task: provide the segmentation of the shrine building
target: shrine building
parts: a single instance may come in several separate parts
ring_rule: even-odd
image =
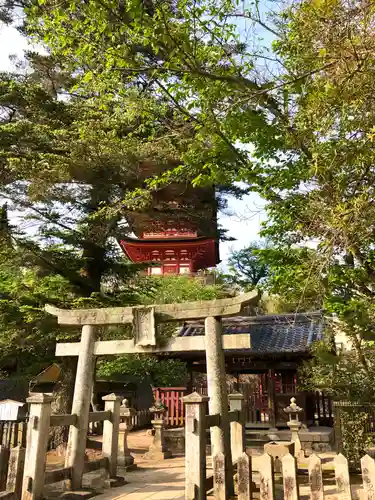
[[[249,426],[285,427],[288,416],[283,410],[289,403],[291,397],[296,397],[298,403],[304,410],[302,420],[307,425],[332,425],[332,411],[330,399],[321,394],[303,391],[299,386],[298,370],[302,363],[311,358],[311,347],[314,342],[323,339],[324,320],[323,315],[320,311],[309,313],[268,315],[262,316],[239,316],[223,319],[223,334],[249,334],[251,348],[238,350],[225,351],[226,373],[232,376],[231,391],[240,391],[245,396],[246,421]],[[206,373],[206,362],[204,356],[190,352],[178,357],[186,362],[190,373],[190,384],[194,385],[194,373]],[[179,336],[197,336],[204,335],[204,326],[202,322],[188,322],[180,329]]]

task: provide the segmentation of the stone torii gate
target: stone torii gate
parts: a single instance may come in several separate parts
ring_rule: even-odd
[[[78,356],[78,361],[72,409],[72,413],[77,414],[77,424],[70,428],[65,467],[72,467],[71,489],[81,488],[82,481],[89,415],[91,394],[93,386],[93,370],[95,356],[134,353],[150,354],[189,351],[205,351],[207,362],[207,377],[210,414],[221,414],[221,427],[211,428],[211,437],[212,453],[223,452],[226,458],[227,485],[233,484],[233,477],[229,428],[228,401],[225,376],[224,350],[250,348],[251,344],[249,334],[222,335],[222,317],[240,314],[245,306],[258,301],[258,292],[251,292],[232,298],[174,304],[94,309],[65,310],[46,305],[46,311],[57,317],[59,325],[82,326],[81,342],[77,343],[57,343],[56,356]],[[171,338],[162,346],[157,344],[156,327],[160,323],[205,319],[205,336]],[[96,341],[96,331],[98,326],[125,324],[133,324],[134,339],[128,340]]]

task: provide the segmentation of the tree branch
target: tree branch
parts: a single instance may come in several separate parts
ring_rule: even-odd
[[[282,35],[279,33],[262,21],[259,16],[257,18],[252,16],[248,13],[242,12],[243,13],[237,12],[239,13],[233,13],[228,15],[227,17],[243,18],[248,19],[258,24],[275,36],[278,38]]]

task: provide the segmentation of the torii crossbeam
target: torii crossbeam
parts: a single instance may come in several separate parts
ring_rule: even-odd
[[[80,343],[57,343],[56,356],[78,356],[77,370],[72,410],[77,416],[77,424],[70,429],[66,460],[66,467],[72,467],[72,489],[81,487],[84,464],[84,452],[86,444],[90,400],[93,383],[94,356],[130,353],[142,353],[146,354],[191,351],[205,351],[207,362],[207,377],[210,413],[221,415],[221,427],[211,429],[211,443],[215,452],[223,452],[227,458],[227,484],[231,484],[233,480],[230,446],[228,403],[225,375],[225,366],[223,349],[242,349],[251,347],[249,334],[222,335],[221,318],[240,314],[245,306],[257,302],[259,293],[255,291],[232,298],[172,304],[115,308],[64,310],[47,305],[45,311],[56,316],[60,325],[73,326],[82,325],[82,334]],[[205,318],[205,337],[173,337],[163,346],[157,345],[156,326],[161,323]],[[96,327],[115,324],[133,324],[134,340],[96,341]]]

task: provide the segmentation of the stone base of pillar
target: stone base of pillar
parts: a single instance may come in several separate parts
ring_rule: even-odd
[[[121,456],[121,454],[118,458],[118,466],[125,470],[126,471],[133,470],[137,468],[137,464],[134,463],[134,457],[131,455]]]
[[[149,450],[144,456],[146,459],[151,460],[156,460],[154,461],[160,460],[164,460],[170,458],[172,458],[172,452],[169,450],[162,451],[158,450]]]
[[[83,490],[78,490],[66,491],[61,494],[59,498],[63,499],[64,500],[84,500],[97,496],[97,492],[93,490],[87,489],[81,489]]]
[[[132,464],[127,466],[122,466],[121,469],[126,472],[133,471],[137,469],[138,467],[138,465],[136,464]]]
[[[117,477],[111,478],[106,479],[104,482],[104,486],[107,488],[112,488],[122,486],[127,484],[124,477],[118,476]]]

